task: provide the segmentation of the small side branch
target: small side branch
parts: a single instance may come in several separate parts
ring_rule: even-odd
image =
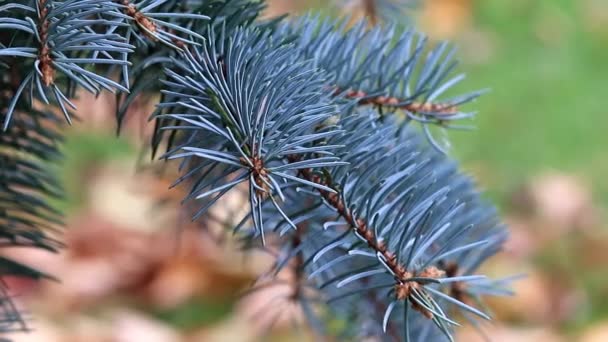
[[[48,0],[39,0],[37,3],[39,16],[38,35],[40,39],[40,43],[38,55],[40,66],[41,78],[45,86],[49,86],[54,83],[55,75],[55,70],[52,65],[53,61],[51,54],[51,50],[48,41],[50,22],[47,17],[49,13]]]
[[[125,6],[124,13],[134,20],[138,27],[140,27],[146,36],[153,41],[157,41],[158,40],[155,35],[158,29],[156,24],[149,18],[136,8],[137,7],[128,0],[119,0],[122,5]]]
[[[406,102],[397,98],[388,96],[377,96],[371,97],[366,93],[362,91],[352,90],[345,91],[345,96],[350,99],[359,99],[358,103],[361,105],[375,105],[385,107],[390,107],[405,110],[415,114],[422,114],[431,113],[435,115],[439,114],[442,115],[452,115],[458,113],[458,107],[452,104],[437,103],[415,102],[403,103]],[[335,92],[336,95],[344,93],[341,89],[337,88]]]
[[[396,283],[395,288],[395,293],[398,300],[408,300],[414,291],[424,286],[416,281],[412,280],[413,277],[424,278],[438,278],[443,277],[446,273],[433,266],[427,268],[418,274],[408,271],[405,266],[398,262],[396,254],[388,249],[386,244],[377,240],[375,236],[373,227],[370,227],[366,221],[360,218],[355,218],[340,196],[338,191],[331,192],[317,188],[317,190],[330,206],[336,209],[339,214],[350,226],[357,234],[363,238],[371,249],[383,256],[386,263],[395,276]],[[319,175],[314,173],[312,169],[305,168],[300,170],[299,173],[303,178],[311,182],[336,190],[336,187],[329,181],[324,179]],[[419,311],[426,317],[430,319],[433,318],[433,313],[411,301],[414,308]],[[287,156],[290,163],[299,161],[299,156]]]
[[[368,18],[370,22],[371,25],[376,25],[378,21],[378,11],[376,5],[375,0],[362,0],[363,4],[362,3],[363,10],[365,14]]]
[[[191,39],[181,38],[176,34],[179,32],[202,39],[204,38],[188,28],[180,26],[158,19],[164,17],[171,16],[171,13],[156,13],[156,17],[151,15],[147,15],[139,9],[136,4],[129,0],[114,0],[124,7],[123,12],[132,19],[135,24],[142,32],[144,36],[154,43],[159,42],[169,46],[177,50],[184,50],[194,43]],[[187,18],[209,19],[203,16],[189,14]]]

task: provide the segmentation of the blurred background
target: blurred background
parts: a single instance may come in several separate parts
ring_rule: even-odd
[[[491,88],[491,92],[467,108],[479,110],[474,132],[452,132],[453,154],[462,161],[464,169],[475,176],[491,201],[497,203],[512,232],[504,252],[485,265],[487,274],[501,276],[526,272],[528,277],[514,284],[517,297],[490,300],[496,321],[486,327],[493,341],[608,341],[608,220],[608,160],[606,132],[608,128],[608,62],[608,0],[428,0],[410,15],[416,26],[436,40],[449,39],[457,46],[461,67],[468,75],[460,90]],[[149,108],[142,104],[136,113],[130,113],[127,127],[118,139],[115,134],[111,97],[96,99],[84,96],[80,101],[82,121],[70,130],[64,149],[66,159],[56,170],[67,186],[67,200],[55,204],[66,212],[68,225],[64,235],[68,247],[62,255],[19,251],[18,257],[56,276],[61,282],[19,283],[11,284],[29,314],[33,333],[10,336],[16,341],[161,341],[312,341],[307,332],[295,329],[289,320],[276,322],[271,336],[260,337],[267,327],[264,305],[277,294],[271,290],[243,298],[240,292],[268,267],[266,255],[241,256],[229,243],[217,243],[224,238],[211,221],[202,230],[164,201],[176,203],[184,196],[178,190],[167,191],[171,177],[158,178],[148,167],[140,152],[148,133],[145,122]],[[323,7],[325,1],[270,1],[269,15]],[[241,208],[237,198],[212,214],[221,217]],[[458,333],[460,341],[482,341],[475,332],[463,327]]]

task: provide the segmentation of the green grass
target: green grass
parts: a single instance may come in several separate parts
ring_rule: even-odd
[[[516,185],[533,175],[548,170],[558,170],[582,176],[592,183],[596,195],[604,204],[608,202],[608,158],[606,151],[608,121],[606,77],[608,73],[608,24],[602,32],[589,32],[581,1],[530,1],[478,0],[475,6],[474,27],[491,38],[492,56],[481,64],[463,64],[469,78],[462,85],[468,89],[491,87],[492,91],[470,107],[480,111],[475,123],[477,131],[451,134],[457,156],[467,164],[481,164],[484,169],[482,183],[501,199]],[[475,45],[465,55],[475,54]]]
[[[215,323],[226,317],[232,311],[233,301],[227,298],[213,298],[199,297],[174,308],[155,312],[156,317],[178,328],[188,330],[199,328],[203,326]]]
[[[598,204],[606,208],[608,204],[608,158],[607,148],[608,110],[608,91],[606,80],[608,76],[608,22],[603,23],[598,30],[584,9],[584,4],[592,0],[544,0],[532,1],[476,0],[474,16],[474,28],[491,37],[492,56],[481,64],[469,64],[464,60],[464,68],[468,77],[461,87],[468,89],[491,87],[492,91],[470,107],[480,111],[476,121],[477,131],[451,134],[456,156],[464,162],[465,168],[481,169],[481,182],[495,200],[504,204],[515,187],[535,175],[552,169],[579,176],[591,185]],[[606,319],[608,312],[602,301],[605,292],[606,276],[597,270],[583,269],[580,263],[580,251],[566,238],[542,253],[536,261],[537,267],[547,272],[554,270],[564,274],[589,296],[589,305],[565,325],[566,330],[572,332],[582,329],[592,322]],[[596,9],[608,11],[608,1]],[[473,45],[473,51],[464,51],[463,55],[475,54]]]

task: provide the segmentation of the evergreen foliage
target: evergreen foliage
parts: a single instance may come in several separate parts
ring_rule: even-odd
[[[260,19],[265,3],[245,0],[35,0],[0,2],[0,112],[4,130],[0,135],[0,240],[3,246],[23,246],[59,251],[57,232],[62,216],[48,204],[50,198],[61,196],[61,187],[48,171],[48,163],[57,160],[65,122],[70,123],[75,107],[72,101],[80,91],[117,93],[117,129],[137,96],[160,92],[158,107],[150,117],[156,126],[150,149],[163,160],[178,160],[181,176],[174,182],[189,187],[187,201],[198,204],[192,218],[204,220],[208,210],[230,191],[244,191],[249,199],[249,212],[230,227],[245,249],[263,248],[276,256],[276,264],[250,291],[274,285],[273,276],[286,269],[293,273],[292,293],[283,300],[298,307],[319,336],[335,335],[344,339],[376,337],[382,340],[422,341],[452,339],[452,329],[464,320],[476,326],[489,317],[481,297],[508,294],[508,279],[493,281],[477,273],[479,266],[500,249],[507,235],[492,206],[482,201],[472,180],[458,172],[457,164],[445,155],[443,143],[436,140],[433,130],[462,127],[457,123],[474,115],[460,108],[480,95],[478,91],[447,98],[445,92],[465,77],[455,73],[454,52],[445,42],[430,48],[425,36],[412,29],[402,30],[390,20],[395,13],[402,13],[411,1],[363,1],[368,19],[351,27],[348,21],[310,14],[297,18]],[[0,332],[27,329],[23,320],[0,285]],[[48,276],[4,257],[0,261],[0,277],[15,276],[39,278]],[[337,333],[330,326],[337,319],[348,323]]]

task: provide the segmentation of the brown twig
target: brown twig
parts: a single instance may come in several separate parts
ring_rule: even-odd
[[[362,0],[362,5],[364,13],[368,18],[370,22],[370,25],[376,25],[378,21],[378,17],[377,8],[375,2],[375,0]]]
[[[52,65],[53,61],[51,54],[51,50],[48,43],[48,31],[51,24],[47,17],[49,13],[49,9],[47,6],[47,0],[39,0],[37,4],[39,13],[38,33],[40,40],[40,44],[38,56],[40,63],[40,71],[42,74],[42,80],[45,86],[49,86],[54,83],[55,75],[55,70]]]
[[[157,25],[149,18],[136,8],[137,7],[128,0],[118,0],[125,7],[124,11],[126,15],[130,16],[135,22],[142,30],[144,34],[151,40],[156,42],[158,39],[154,35],[158,29]]]
[[[115,0],[125,6],[124,12],[135,21],[136,25],[141,28],[145,36],[154,42],[157,42],[159,39],[155,35],[157,32],[162,30],[155,22],[143,13],[137,9],[137,7],[128,0]],[[176,38],[171,38],[171,42],[180,49],[185,50],[190,46],[186,43]],[[165,32],[168,32],[174,34],[175,30],[170,29]]]
[[[254,181],[257,186],[256,191],[257,196],[262,199],[267,198],[271,191],[269,184],[268,175],[268,171],[265,167],[263,159],[257,156],[252,156],[251,161],[252,165],[250,165],[245,158],[241,157],[240,160],[242,165],[249,167],[250,171],[253,175]]]
[[[429,113],[447,115],[452,115],[458,113],[458,107],[452,104],[434,103],[413,102],[405,104],[399,104],[404,102],[395,97],[385,96],[368,97],[368,94],[362,91],[353,90],[349,90],[345,92],[345,97],[352,99],[359,99],[359,105],[373,105],[397,108],[408,111],[412,113]],[[344,90],[336,88],[334,92],[335,95],[342,94]]]

